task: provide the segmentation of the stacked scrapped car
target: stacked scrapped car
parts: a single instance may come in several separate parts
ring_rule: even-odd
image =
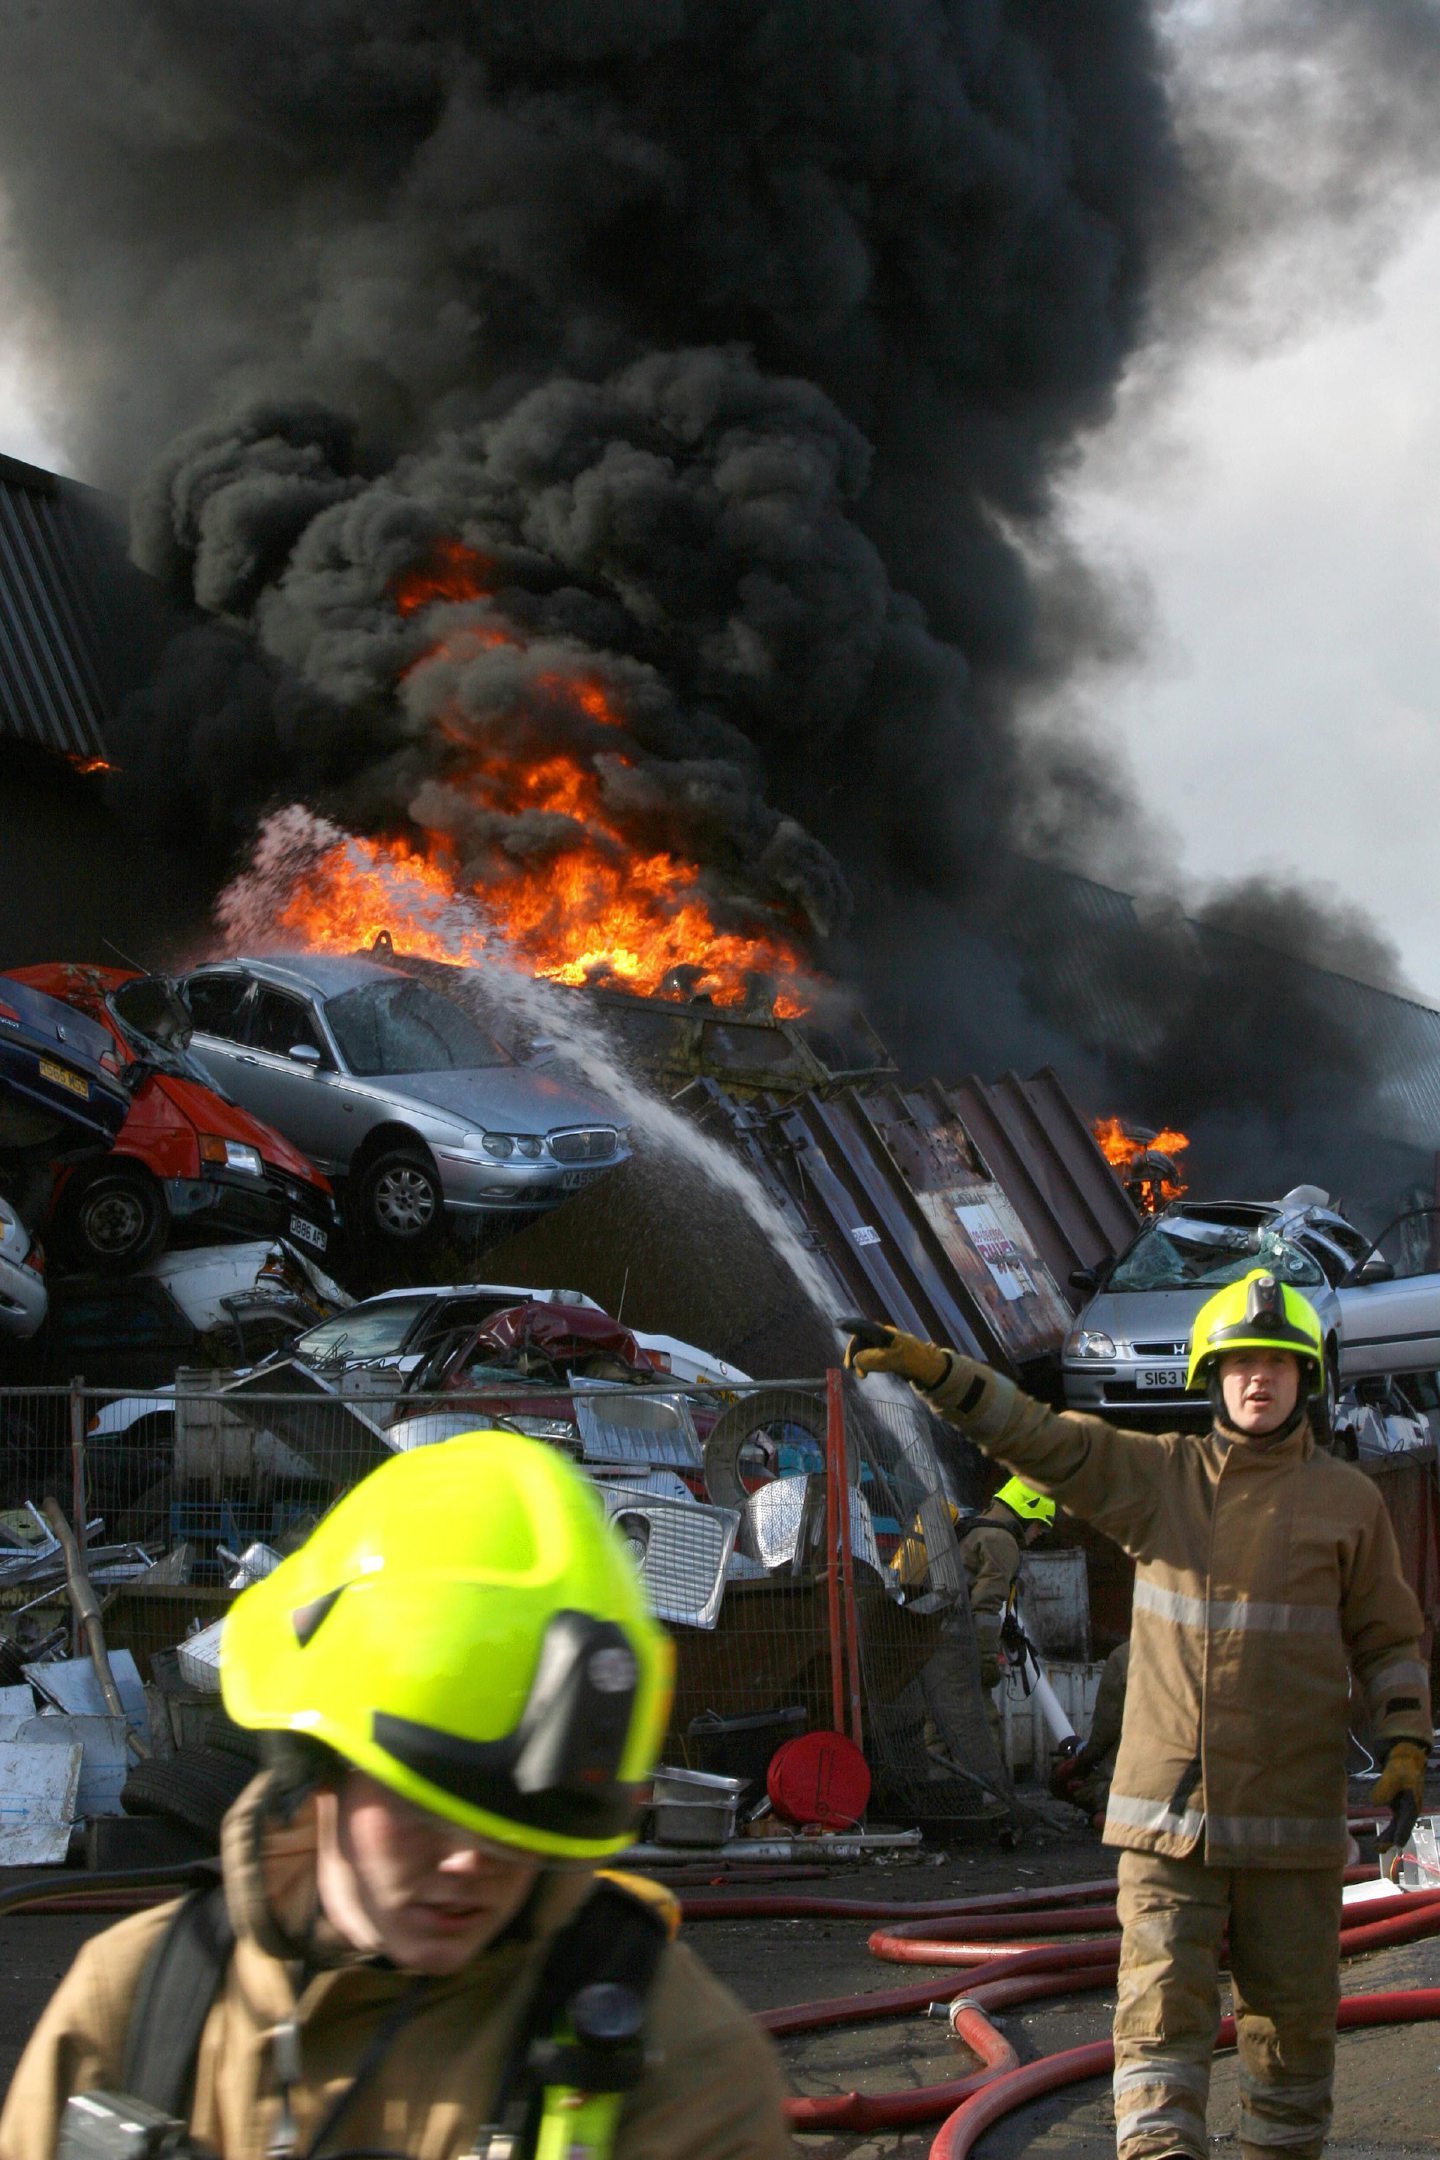
[[[12,995],[7,985],[62,1001],[77,1027],[93,1023],[121,1080],[125,1117],[112,1151],[103,1161],[70,1167],[57,1180],[52,1215],[56,1237],[74,1266],[101,1270],[130,1270],[163,1249],[176,1231],[246,1237],[290,1235],[320,1257],[328,1253],[339,1218],[328,1181],[286,1139],[216,1091],[207,1072],[189,1056],[189,1012],[166,979],[87,965],[57,964],[20,969],[0,979],[0,997]]]

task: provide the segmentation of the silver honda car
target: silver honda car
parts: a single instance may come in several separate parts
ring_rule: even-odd
[[[460,1216],[527,1219],[588,1185],[629,1156],[628,1134],[610,1103],[587,1090],[518,1064],[470,1012],[426,984],[368,959],[283,954],[263,959],[239,958],[202,967],[180,981],[195,1026],[192,1048],[224,1091],[286,1135],[318,1165],[349,1181],[349,1214],[363,1228],[401,1243],[423,1238],[444,1208]]]
[[[1341,1386],[1378,1373],[1431,1371],[1440,1366],[1440,1277],[1431,1260],[1431,1208],[1408,1209],[1375,1242],[1348,1220],[1318,1187],[1300,1186],[1272,1202],[1176,1202],[1147,1220],[1131,1246],[1102,1274],[1072,1277],[1074,1285],[1095,1290],[1063,1344],[1063,1379],[1067,1408],[1101,1412],[1128,1424],[1172,1424],[1180,1413],[1208,1414],[1203,1396],[1186,1393],[1189,1340],[1196,1314],[1216,1289],[1263,1267],[1300,1291],[1315,1308],[1325,1336],[1326,1413],[1332,1417]]]

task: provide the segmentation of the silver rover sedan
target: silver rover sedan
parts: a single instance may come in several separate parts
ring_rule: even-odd
[[[222,961],[196,969],[179,984],[195,1023],[192,1049],[225,1091],[294,1141],[314,1162],[348,1183],[348,1214],[362,1229],[402,1244],[422,1240],[444,1209],[458,1216],[524,1219],[555,1205],[628,1158],[628,1133],[612,1104],[588,1090],[517,1063],[475,1015],[428,985],[370,959],[287,954]]]

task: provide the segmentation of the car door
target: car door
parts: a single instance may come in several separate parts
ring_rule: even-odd
[[[1347,1380],[1376,1373],[1429,1371],[1440,1365],[1440,1209],[1425,1207],[1406,1211],[1383,1230],[1369,1258],[1338,1292],[1341,1314],[1341,1374]]]
[[[345,1151],[341,1128],[343,1108],[334,1091],[335,1058],[314,1010],[306,999],[261,981],[250,1014],[248,1043],[239,1053],[246,1105],[323,1167],[336,1163]],[[297,1047],[315,1053],[308,1062],[291,1055]]]
[[[253,980],[241,969],[218,969],[193,975],[180,984],[195,1027],[190,1049],[221,1092],[246,1107],[250,1107],[245,1087],[244,1046],[254,994]]]

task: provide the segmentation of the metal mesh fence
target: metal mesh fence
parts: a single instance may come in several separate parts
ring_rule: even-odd
[[[31,1653],[66,1620],[62,1573],[34,1513],[48,1492],[84,1524],[111,1641],[146,1661],[223,1613],[237,1587],[299,1544],[338,1496],[394,1452],[489,1426],[526,1433],[561,1449],[584,1469],[644,1575],[653,1605],[678,1641],[677,1689],[666,1760],[750,1779],[745,1805],[763,1796],[764,1767],[776,1745],[806,1729],[844,1727],[860,1738],[875,1777],[874,1809],[892,1819],[974,1818],[1014,1804],[987,1722],[949,1505],[970,1503],[964,1458],[908,1392],[822,1380],[737,1388],[521,1380],[429,1396],[395,1391],[361,1372],[336,1385],[293,1363],[218,1385],[214,1371],[181,1371],[174,1389],[145,1394],[72,1387],[0,1393],[0,1662]],[[904,1596],[891,1558],[921,1529],[929,1570]]]

